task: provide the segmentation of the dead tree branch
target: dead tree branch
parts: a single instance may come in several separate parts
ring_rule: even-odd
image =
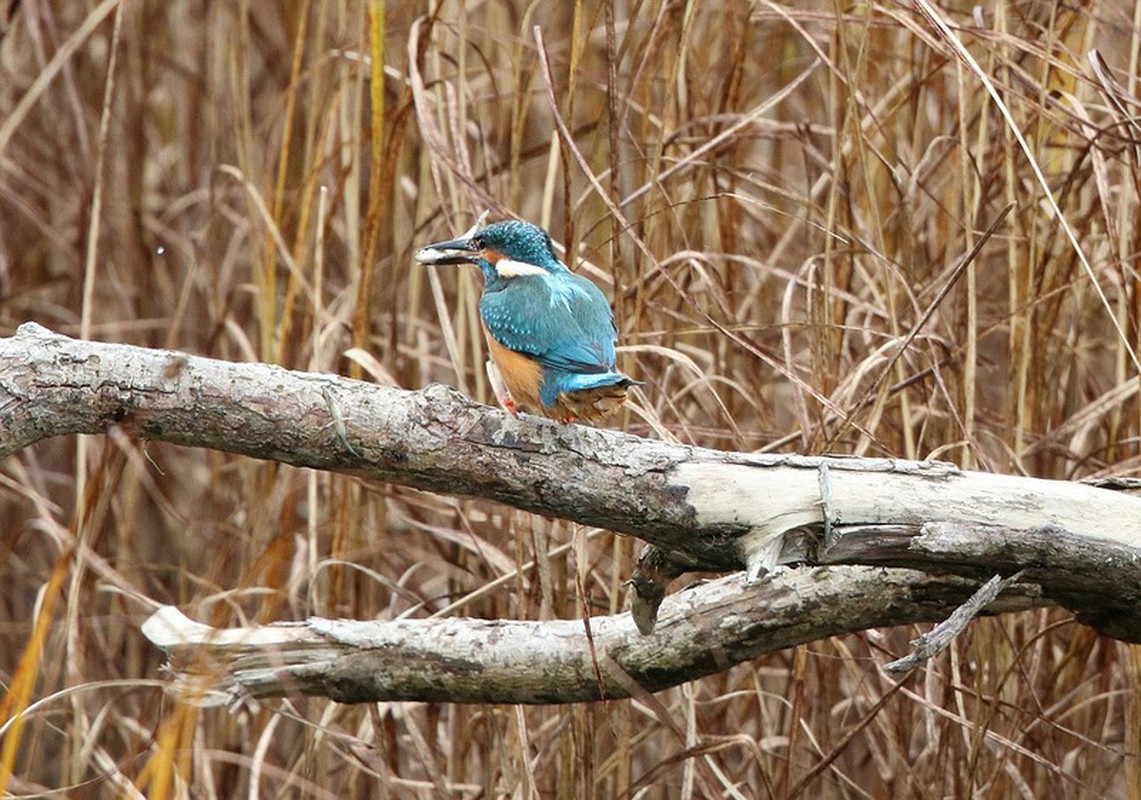
[[[633,582],[644,603],[640,624],[649,629],[665,582],[683,570],[745,571],[752,580],[781,563],[843,564],[906,569],[830,571],[819,576],[828,614],[806,616],[795,637],[730,643],[683,668],[613,660],[642,687],[656,688],[726,666],[766,649],[876,625],[942,618],[988,577],[1021,571],[1022,603],[1059,603],[1107,635],[1140,642],[1141,500],[1122,493],[1075,483],[965,472],[941,462],[731,453],[653,441],[616,432],[507,416],[437,385],[413,392],[265,365],[231,363],[162,350],[73,340],[27,323],[12,338],[0,339],[0,457],[50,437],[119,429],[141,438],[215,449],[444,493],[486,498],[540,514],[570,519],[637,537],[651,545],[649,565]],[[702,642],[723,622],[712,610],[635,645],[626,639],[629,617],[596,621],[595,642],[648,654],[671,631],[696,630]],[[956,590],[939,599],[908,600],[911,590],[878,598],[857,589],[882,575],[887,584],[910,569],[967,578],[965,587],[950,577],[925,579]],[[767,589],[736,578],[736,602],[756,604],[794,579],[784,575]],[[463,669],[474,669],[493,652],[462,655]],[[533,623],[543,631],[583,629],[580,623]],[[451,620],[446,625],[477,629],[486,622]],[[426,697],[432,692],[419,688],[400,695]],[[328,635],[315,621],[308,628],[313,635]],[[551,696],[536,688],[526,698]],[[798,574],[794,592],[805,591]],[[512,702],[504,689],[494,697]],[[620,692],[620,680],[606,690]]]
[[[220,631],[191,621],[173,607],[164,607],[144,624],[144,634],[171,655],[180,696],[202,703],[233,703],[245,697],[295,693],[325,696],[345,703],[402,700],[496,703],[562,703],[638,696],[721,671],[761,654],[868,627],[939,620],[948,609],[969,598],[978,582],[954,576],[934,577],[915,570],[850,567],[823,567],[786,571],[772,580],[745,586],[738,573],[675,593],[665,600],[662,617],[652,637],[641,635],[627,614],[591,619],[593,649],[580,620],[530,621],[459,619],[431,619],[382,622],[320,619],[270,626]],[[989,608],[991,612],[1027,609],[1043,603],[1037,586],[1016,583]]]

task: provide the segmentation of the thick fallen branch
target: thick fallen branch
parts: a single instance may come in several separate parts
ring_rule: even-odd
[[[296,693],[326,696],[345,703],[403,700],[497,703],[557,703],[637,696],[720,671],[760,655],[835,634],[878,626],[937,620],[949,608],[971,596],[978,582],[953,576],[934,577],[915,570],[851,567],[788,569],[771,580],[746,586],[738,573],[675,593],[664,602],[662,617],[652,637],[639,634],[628,614],[591,619],[592,640],[587,638],[581,619],[540,622],[437,619],[382,622],[312,619],[307,622],[221,631],[191,621],[171,606],[161,609],[144,624],[144,634],[173,657],[180,696],[198,703],[231,703],[244,697]],[[1043,603],[1036,586],[1016,583],[989,607],[991,611],[1021,610]]]
[[[683,569],[745,570],[753,578],[780,563],[855,564],[914,568],[983,580],[1024,569],[1022,583],[1041,586],[1041,602],[1058,602],[1107,635],[1141,642],[1141,569],[1141,501],[1126,494],[1073,483],[963,472],[946,463],[872,459],[752,455],[667,444],[610,431],[505,415],[436,385],[413,393],[325,375],[294,372],[262,364],[235,364],[168,351],[72,340],[27,323],[12,338],[0,340],[0,457],[55,435],[103,432],[113,425],[142,438],[211,448],[441,492],[487,498],[541,514],[566,518],[639,537],[656,548],[635,586],[648,604],[640,620],[648,629],[665,581]],[[866,595],[855,590],[864,572],[827,573],[830,602],[845,605],[840,623],[801,628],[796,641],[807,641],[847,630],[920,619],[901,609],[896,617],[859,612]],[[952,600],[934,604],[925,619],[942,618],[954,608]],[[760,645],[738,644],[731,651],[744,659]],[[734,663],[726,651],[709,655],[722,668]],[[747,580],[729,584],[747,594]],[[822,546],[826,527],[831,547]]]

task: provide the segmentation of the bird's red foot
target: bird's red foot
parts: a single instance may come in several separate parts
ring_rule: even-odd
[[[515,403],[510,394],[499,370],[495,363],[489,359],[485,364],[486,373],[497,400],[503,408],[507,410],[512,416],[518,416],[518,410]]]

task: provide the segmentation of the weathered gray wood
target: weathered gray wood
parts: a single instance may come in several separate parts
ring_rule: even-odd
[[[753,580],[780,563],[883,565],[957,574],[977,580],[1024,570],[1022,581],[1042,587],[1039,602],[1059,602],[1105,634],[1141,642],[1141,498],[1075,483],[965,472],[941,462],[730,453],[653,441],[615,432],[508,414],[476,404],[439,385],[413,392],[259,364],[237,364],[162,350],[73,340],[29,323],[0,343],[0,456],[53,436],[106,431],[111,425],[143,438],[211,448],[302,466],[343,472],[433,491],[479,497],[632,535],[658,548],[645,573],[633,577],[644,604],[639,610],[642,628],[650,630],[665,581],[682,569],[740,570]],[[845,630],[917,620],[902,611],[893,619],[871,611],[802,630],[803,642]],[[847,582],[864,580],[860,573],[832,572],[820,578],[847,607],[874,602]],[[722,668],[756,651],[741,643],[715,657]],[[929,620],[947,616],[958,600],[931,606]],[[661,666],[643,671],[678,679],[684,671]],[[599,622],[604,637],[620,622]],[[826,512],[831,546],[823,547]],[[703,625],[723,624],[706,615]]]
[[[771,580],[746,585],[739,573],[692,587],[666,598],[653,636],[640,635],[628,614],[591,619],[593,651],[581,619],[540,622],[438,619],[379,622],[317,619],[284,625],[219,631],[191,621],[171,606],[161,609],[144,624],[144,634],[171,655],[182,697],[201,703],[231,703],[243,697],[297,693],[327,696],[344,703],[407,700],[495,703],[557,703],[620,698],[655,691],[722,670],[760,655],[835,634],[871,627],[937,620],[972,594],[977,584],[973,580],[951,576],[935,577],[913,570],[854,567],[820,567],[786,571]],[[1035,585],[1018,583],[996,600],[990,611],[1009,611],[1041,606],[1044,601]]]

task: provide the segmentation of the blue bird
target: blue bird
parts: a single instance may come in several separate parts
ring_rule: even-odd
[[[479,267],[485,279],[479,311],[494,370],[488,368],[500,402],[513,414],[520,410],[536,413],[565,423],[580,420],[594,423],[616,412],[627,399],[627,388],[638,383],[616,369],[617,330],[611,308],[601,290],[591,281],[570,271],[555,255],[549,234],[538,226],[518,221],[505,221],[483,226],[482,220],[458,239],[428,245],[414,254],[417,261],[428,264],[473,264]]]

